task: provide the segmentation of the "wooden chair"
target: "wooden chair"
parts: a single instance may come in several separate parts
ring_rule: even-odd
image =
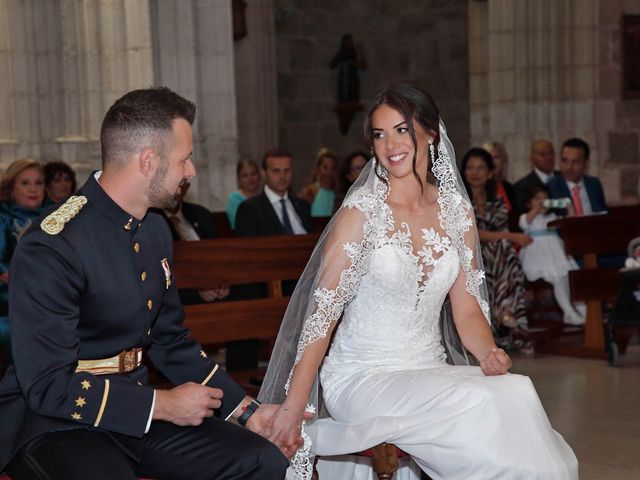
[[[391,480],[398,469],[398,462],[400,458],[408,456],[408,454],[391,443],[383,443],[361,452],[356,453],[355,455],[372,458],[372,467],[379,480]],[[315,464],[312,480],[325,480],[320,478]],[[421,475],[421,480],[431,480],[423,471]],[[318,458],[316,456],[316,463]]]

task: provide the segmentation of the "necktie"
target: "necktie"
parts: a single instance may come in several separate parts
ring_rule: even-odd
[[[283,229],[285,234],[293,234],[293,231],[289,216],[287,211],[286,204],[286,199],[282,198],[278,201],[280,201],[282,210],[282,219]]]
[[[582,204],[580,197],[580,187],[579,185],[575,185],[571,190],[572,195],[572,199],[574,206],[576,215],[581,216],[579,215],[583,215],[584,212]]]

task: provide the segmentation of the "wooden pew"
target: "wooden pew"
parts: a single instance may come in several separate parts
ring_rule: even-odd
[[[587,304],[587,317],[582,341],[578,344],[566,342],[548,342],[537,349],[551,353],[588,357],[601,358],[606,357],[603,320],[603,302],[614,299],[620,286],[619,271],[615,268],[598,267],[598,256],[615,254],[624,255],[629,241],[640,234],[640,206],[626,206],[622,207],[612,207],[607,214],[582,217],[571,217],[551,222],[549,226],[559,228],[564,240],[566,253],[575,257],[583,257],[585,269],[570,273],[572,300],[583,301]]]
[[[282,281],[299,278],[318,239],[318,234],[243,238],[226,238],[188,242],[174,242],[174,275],[177,288],[185,289],[206,289],[219,284],[267,283],[269,298],[191,305],[185,307],[185,323],[194,337],[203,344],[217,343],[256,338],[271,338],[277,335],[289,298],[282,295]]]

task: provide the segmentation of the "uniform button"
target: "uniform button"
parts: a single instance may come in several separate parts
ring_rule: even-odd
[[[135,252],[138,253],[140,249],[140,244],[137,242],[135,242],[133,246]]]
[[[153,306],[153,303],[151,299],[148,299],[147,304],[148,310],[151,310]]]
[[[140,276],[142,282],[144,282],[146,280],[147,276],[147,272],[145,271],[143,271]]]

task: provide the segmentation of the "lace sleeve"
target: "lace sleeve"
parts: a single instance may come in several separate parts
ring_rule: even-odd
[[[380,182],[382,187],[351,192],[323,233],[297,285],[284,317],[260,394],[260,400],[277,403],[284,400],[293,368],[301,358],[307,346],[325,337],[331,325],[339,320],[345,307],[355,296],[362,277],[368,272],[370,255],[376,244],[389,226],[388,208],[384,202],[386,187]]]

